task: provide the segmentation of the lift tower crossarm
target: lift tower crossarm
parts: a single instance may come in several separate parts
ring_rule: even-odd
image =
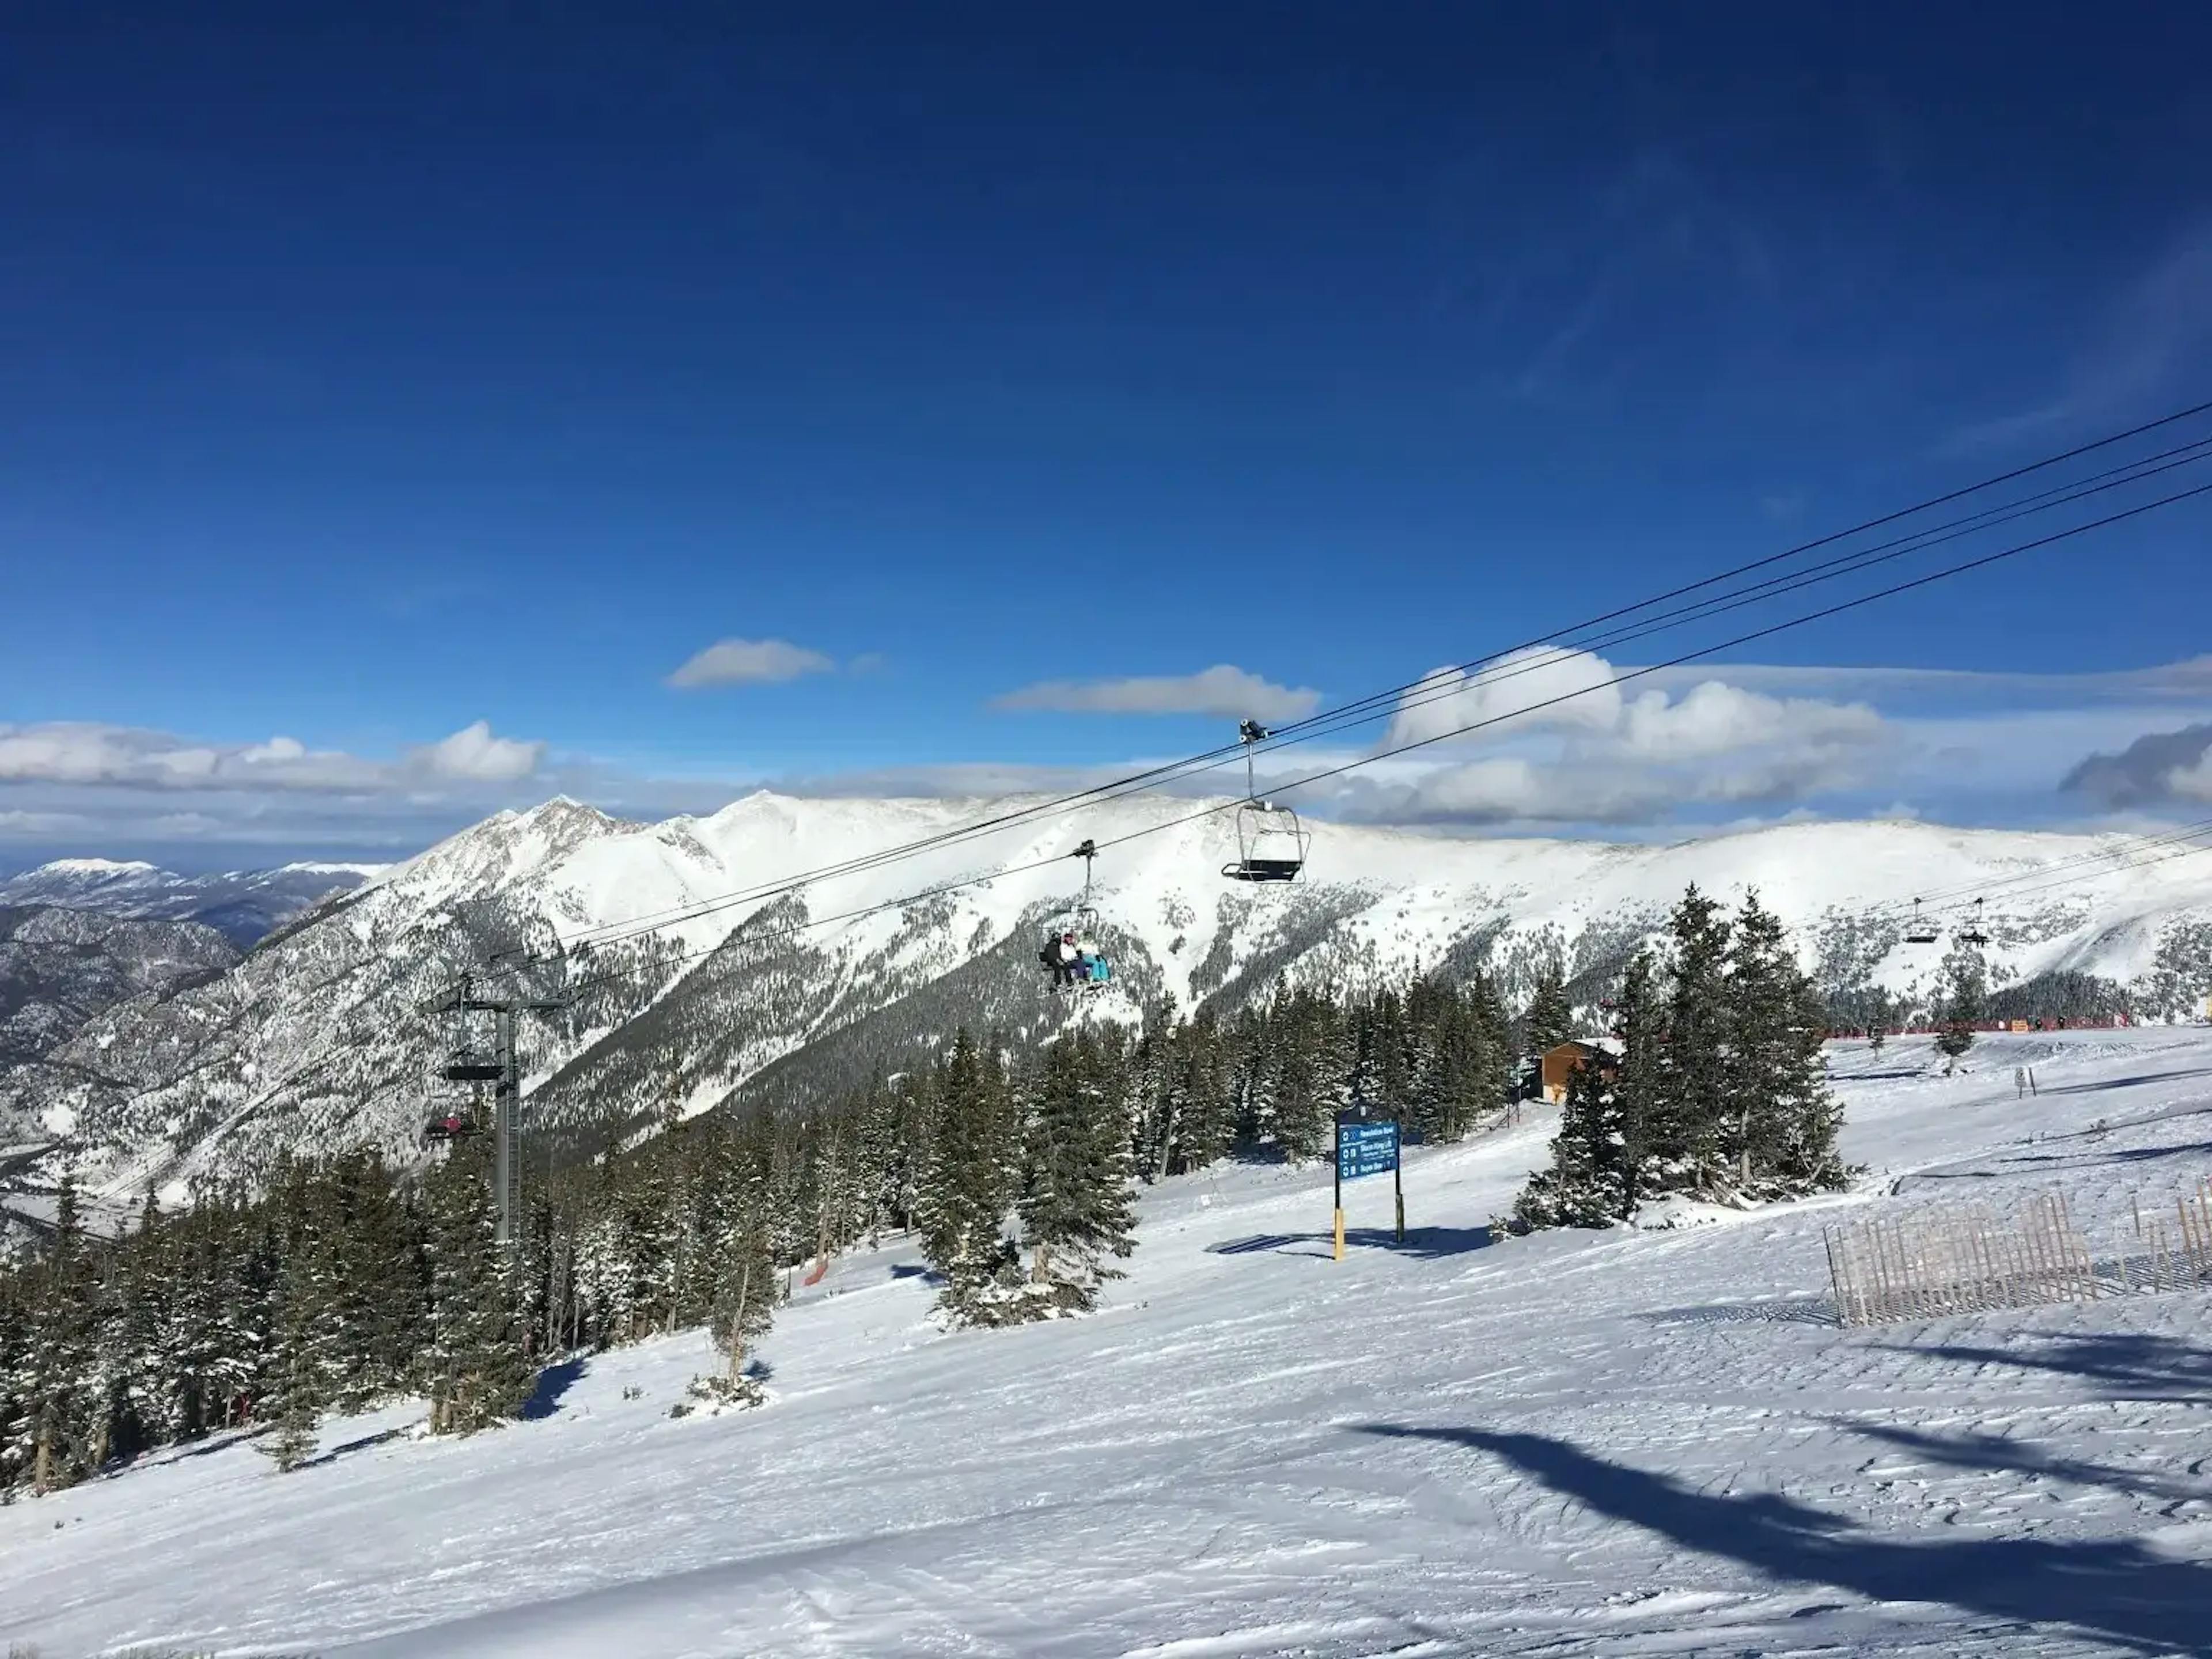
[[[568,998],[485,997],[474,994],[471,977],[465,974],[452,993],[434,1005],[433,1012],[456,1014],[486,1012],[495,1017],[494,1185],[496,1210],[496,1241],[502,1251],[513,1249],[518,1237],[520,1162],[517,1146],[521,1084],[516,1033],[520,1013],[555,1012],[568,1006]]]

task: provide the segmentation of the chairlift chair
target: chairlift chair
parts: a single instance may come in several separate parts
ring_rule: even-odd
[[[1978,898],[1974,902],[1974,907],[1972,922],[1958,934],[1960,943],[1978,947],[1989,944],[1989,937],[1983,925],[1984,899]]]
[[[1111,964],[1095,942],[1101,920],[1099,909],[1091,902],[1093,865],[1097,851],[1094,840],[1085,839],[1071,855],[1085,860],[1085,874],[1080,899],[1053,921],[1040,959],[1056,993],[1082,997],[1104,989],[1111,982]],[[1073,964],[1062,964],[1057,949],[1063,941],[1073,944],[1079,954]]]
[[[1273,734],[1255,720],[1247,720],[1240,723],[1240,740],[1244,744],[1248,776],[1248,796],[1237,810],[1235,823],[1238,846],[1238,858],[1221,869],[1227,878],[1252,882],[1280,882],[1296,879],[1305,860],[1310,837],[1293,810],[1258,798],[1253,764],[1253,747]]]
[[[447,1144],[471,1136],[479,1132],[479,1126],[470,1115],[455,1106],[434,1109],[423,1132],[423,1140],[432,1145]]]
[[[430,1066],[430,1108],[422,1137],[429,1144],[445,1144],[473,1135],[482,1129],[483,1085],[497,1085],[506,1074],[494,1028],[484,1011],[470,1008],[470,981],[465,975],[457,992],[443,1007],[450,1021],[445,1051]]]
[[[1927,945],[1937,942],[1938,935],[1933,922],[1923,919],[1921,901],[1916,897],[1913,901],[1913,913],[1904,935],[1905,942],[1911,945]]]

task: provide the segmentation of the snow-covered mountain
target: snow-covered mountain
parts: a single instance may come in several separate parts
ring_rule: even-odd
[[[216,929],[243,949],[333,894],[353,890],[386,867],[372,865],[301,862],[266,870],[185,876],[144,862],[75,857],[56,860],[0,880],[0,906],[55,905],[131,918],[194,921]]]
[[[236,963],[240,954],[220,933],[195,922],[142,920],[56,906],[0,908],[0,1066],[20,1062],[58,1046],[97,1013],[132,997],[160,994],[216,976]]]
[[[1517,997],[1547,960],[1563,961],[1586,1002],[1690,882],[1728,897],[1752,886],[1790,924],[1827,987],[1925,988],[1942,948],[1905,945],[1900,918],[1911,896],[1989,884],[1990,963],[1999,981],[2069,971],[2142,984],[2179,943],[2199,957],[2212,927],[2212,859],[2127,867],[2124,839],[1951,830],[1907,823],[1790,825],[1662,847],[1455,838],[1379,828],[1321,827],[1305,880],[1254,889],[1218,874],[1236,850],[1229,815],[1190,819],[1192,802],[1146,796],[1044,816],[767,898],[744,897],[808,872],[938,836],[1022,803],[793,799],[758,793],[707,817],[629,824],[566,799],[486,820],[269,938],[226,975],[163,1000],[118,1006],[39,1060],[0,1073],[0,1142],[46,1133],[111,1191],[132,1192],[206,1171],[258,1171],[283,1152],[369,1141],[410,1147],[423,1118],[426,1069],[448,1034],[430,1006],[457,978],[506,952],[501,983],[574,998],[564,1013],[526,1021],[532,1129],[557,1146],[620,1136],[669,1110],[706,1111],[739,1092],[792,1103],[906,1066],[960,1022],[1030,1036],[1066,1017],[1034,957],[1045,926],[1076,899],[1083,868],[1069,856],[1086,836],[1100,844],[1094,900],[1118,982],[1082,1016],[1134,1018],[1144,1006],[1237,1000],[1288,975],[1343,987],[1483,964]]]

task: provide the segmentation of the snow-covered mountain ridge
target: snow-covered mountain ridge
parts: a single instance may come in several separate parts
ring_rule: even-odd
[[[0,1074],[0,1136],[46,1135],[112,1192],[177,1183],[195,1173],[259,1171],[281,1153],[368,1141],[410,1147],[422,1120],[424,1072],[443,1035],[428,1006],[456,978],[507,951],[508,982],[576,994],[567,1013],[528,1025],[532,1127],[557,1142],[715,1107],[738,1091],[790,1103],[905,1065],[961,1022],[1033,1034],[1066,1017],[1034,959],[1043,927],[1076,898],[1083,867],[1069,855],[1085,837],[1100,844],[1094,899],[1118,983],[1084,1015],[1130,1018],[1158,1001],[1181,1008],[1260,993],[1281,975],[1346,987],[1482,964],[1516,998],[1555,957],[1590,996],[1690,882],[1729,898],[1751,887],[1795,929],[1808,962],[1829,985],[1925,986],[1942,949],[1903,944],[1900,918],[1913,895],[1989,885],[1990,962],[2000,979],[2069,970],[2140,982],[2166,945],[2212,931],[2212,859],[2125,866],[2126,839],[1956,830],[1901,822],[1789,825],[1659,847],[1577,842],[1463,839],[1382,828],[1320,825],[1306,878],[1292,886],[1251,888],[1219,875],[1236,851],[1231,814],[1190,819],[1191,801],[1146,796],[1042,816],[769,897],[722,902],[1020,807],[1023,802],[800,799],[757,793],[708,817],[629,824],[566,799],[486,820],[277,931],[220,979],[176,995],[112,1008],[61,1048]]]
[[[70,907],[0,907],[0,1066],[33,1057],[64,1042],[94,1015],[130,997],[161,993],[220,973],[236,962],[240,953],[221,933],[197,923],[119,917]]]
[[[58,859],[0,880],[0,906],[54,905],[134,919],[193,921],[216,929],[241,949],[249,948],[264,935],[337,892],[349,890],[385,871],[385,866],[301,861],[270,869],[186,876],[142,861],[120,861],[95,858]]]

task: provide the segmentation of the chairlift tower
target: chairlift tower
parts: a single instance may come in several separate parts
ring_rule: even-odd
[[[567,1006],[566,1000],[477,995],[471,976],[465,975],[453,993],[434,1009],[464,1022],[471,1014],[489,1014],[493,1019],[494,1042],[489,1054],[463,1047],[443,1069],[447,1080],[475,1083],[489,1081],[494,1085],[493,1138],[496,1243],[503,1251],[513,1249],[519,1236],[519,1118],[521,1091],[516,1020],[520,1013],[553,1012]]]

